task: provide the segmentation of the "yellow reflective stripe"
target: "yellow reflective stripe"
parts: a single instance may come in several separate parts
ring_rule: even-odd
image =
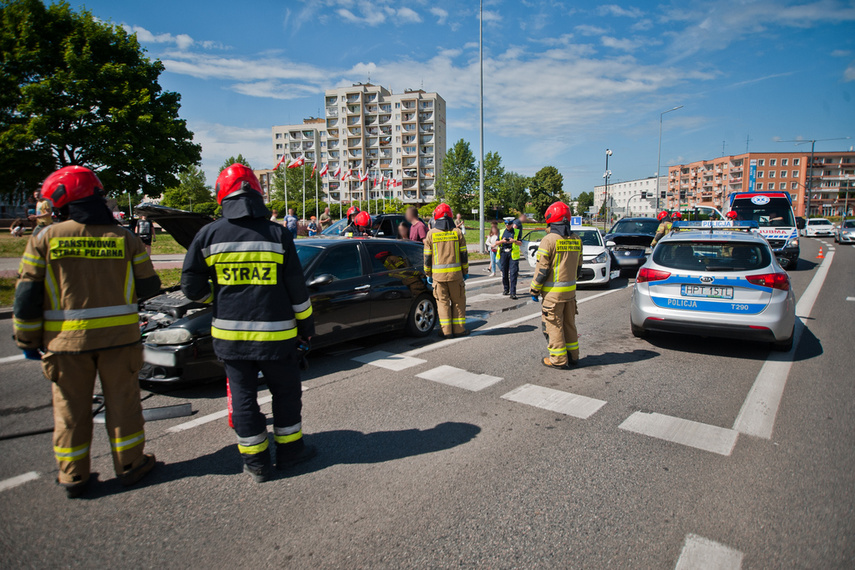
[[[440,324],[444,325],[446,324],[450,324],[452,323],[452,319],[444,319],[440,318],[439,320]]]
[[[13,317],[13,323],[15,328],[19,330],[26,331],[31,331],[38,330],[42,329],[43,325],[43,320],[23,320]]]
[[[567,353],[567,351],[566,347],[564,348],[557,349],[549,348],[548,346],[548,351],[553,355],[560,356],[558,355],[563,355]]]
[[[303,311],[299,312],[295,314],[295,318],[299,320],[303,320],[307,318],[312,315],[312,307],[310,306],[309,308]]]
[[[531,291],[532,290],[539,291],[542,289],[543,285],[535,280],[533,280],[530,286]]]
[[[566,345],[567,350],[578,350],[579,348],[579,343],[577,342],[573,343],[571,343]]]
[[[55,456],[58,461],[75,461],[83,459],[88,455],[90,446],[89,442],[75,447],[65,448],[54,446]]]
[[[241,454],[245,454],[252,455],[261,453],[267,450],[269,445],[269,441],[266,437],[262,443],[256,445],[246,446],[238,444],[238,448]]]
[[[297,329],[295,328],[283,331],[250,331],[228,330],[212,327],[211,334],[213,338],[224,340],[239,341],[281,341],[296,338],[297,334]]]
[[[24,252],[21,262],[33,266],[42,268],[46,267],[46,263],[44,259],[39,257],[34,256]]]
[[[553,286],[543,286],[541,291],[548,292],[570,292],[576,290],[576,284],[571,286],[561,286],[557,287]]]
[[[139,254],[133,258],[133,264],[136,265],[144,262],[148,260],[149,260],[149,256],[147,252],[145,251],[144,251]]]
[[[453,324],[464,324],[466,323],[466,319],[464,318],[456,318],[452,320]]]
[[[274,439],[277,444],[285,444],[293,442],[298,440],[302,438],[302,430],[300,430],[295,433],[286,435],[274,435]]]
[[[270,262],[282,264],[284,259],[283,254],[279,253],[263,251],[250,251],[246,252],[226,252],[213,254],[206,258],[207,265],[211,266],[218,263],[260,262]]]
[[[46,284],[51,304],[51,309],[57,309],[59,306],[59,297],[57,289],[56,280],[52,267],[49,265],[47,268]]]
[[[132,268],[132,263],[127,263],[127,267],[125,281],[125,295],[126,301],[129,305],[132,302],[134,293],[134,282]]]
[[[137,314],[121,315],[122,316],[75,320],[53,321],[46,321],[44,325],[45,330],[53,332],[76,330],[88,330],[135,324],[139,323],[139,317]]]
[[[145,439],[144,431],[140,431],[134,434],[120,438],[110,438],[111,448],[115,451],[123,451],[144,443]]]
[[[435,273],[450,273],[462,271],[462,269],[460,266],[447,268],[437,268],[437,266],[434,266],[432,270]]]

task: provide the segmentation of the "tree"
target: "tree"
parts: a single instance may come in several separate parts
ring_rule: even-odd
[[[496,152],[489,152],[485,155],[484,162],[484,185],[485,209],[489,209],[496,206],[502,206],[504,202],[501,197],[505,175],[505,170],[501,163],[501,156]]]
[[[578,215],[586,215],[589,209],[593,206],[594,202],[594,195],[592,191],[587,192],[581,192],[577,198],[578,202]]]
[[[475,158],[468,143],[460,138],[448,152],[443,163],[441,172],[437,182],[438,195],[442,198],[451,206],[455,213],[465,213],[472,209],[478,177]]]
[[[502,204],[519,212],[524,212],[529,198],[528,193],[528,188],[532,179],[515,172],[507,172],[504,177],[501,189],[501,196]]]
[[[274,174],[271,180],[271,200],[284,200],[285,179],[287,175],[287,185],[288,195],[287,200],[289,208],[295,208],[295,213],[302,214],[303,188],[303,179],[305,175],[306,200],[314,200],[315,186],[315,181],[312,175],[312,163],[306,163],[302,167],[290,168],[280,166]],[[307,216],[310,211],[307,207]],[[313,207],[310,213],[314,213]],[[225,164],[223,168],[229,165]]]
[[[542,218],[547,208],[553,203],[557,201],[563,201],[565,198],[563,191],[563,177],[554,166],[546,166],[537,172],[531,181],[530,186],[531,201],[538,218]]]
[[[225,160],[222,166],[220,167],[219,172],[220,173],[232,164],[239,163],[244,165],[251,169],[253,169],[248,160],[243,157],[240,152],[237,157],[232,156]]]
[[[108,192],[140,192],[155,197],[178,182],[176,175],[183,167],[199,163],[201,147],[193,142],[185,121],[179,118],[180,94],[161,89],[158,79],[165,67],[159,60],[151,61],[140,46],[135,35],[130,35],[121,28],[97,19],[89,11],[74,12],[64,0],[47,6],[38,0],[8,0],[0,8],[0,174],[6,182],[1,192],[36,186],[54,169],[70,165],[84,165],[96,171]]]
[[[199,167],[191,166],[184,170],[179,175],[179,182],[178,186],[166,190],[163,194],[161,202],[164,206],[190,210],[193,211],[197,205],[214,202],[210,187],[206,183],[206,178],[204,173]],[[207,205],[204,209],[209,208]]]

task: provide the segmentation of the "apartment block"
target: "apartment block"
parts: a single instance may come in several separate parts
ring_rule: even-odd
[[[730,193],[754,190],[788,191],[791,195],[796,216],[825,216],[840,215],[843,211],[845,194],[855,176],[855,151],[815,152],[812,164],[810,153],[801,152],[747,153],[670,166],[668,177],[666,207],[671,208],[705,205],[723,209]],[[810,212],[806,214],[806,189],[810,187]],[[752,186],[752,168],[754,173]]]
[[[646,178],[626,181],[610,182],[608,189],[608,199],[612,212],[618,217],[650,217],[656,214],[655,207],[656,201],[657,181],[655,176]],[[594,211],[599,212],[606,199],[606,188],[604,184],[594,187]],[[659,187],[662,192],[666,191],[668,176],[659,176]]]
[[[435,179],[441,169],[446,147],[446,103],[439,94],[410,89],[396,95],[382,86],[358,82],[350,87],[327,90],[324,99],[325,119],[307,119],[300,125],[272,126],[273,153],[276,163],[285,155],[286,162],[303,156],[308,163],[328,164],[331,176],[340,167],[344,173],[351,169],[354,175],[350,180],[334,179],[330,176],[323,179],[323,192],[327,200],[348,202],[354,200],[397,198],[407,203],[420,204],[431,202],[436,196]],[[384,180],[394,179],[401,184],[389,189],[384,184],[374,189],[373,180],[382,175]],[[366,172],[371,179],[367,182],[358,182],[358,172]]]

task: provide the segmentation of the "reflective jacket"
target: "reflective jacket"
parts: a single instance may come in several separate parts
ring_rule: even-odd
[[[658,227],[654,238],[651,243],[651,247],[655,246],[661,238],[672,230],[672,222],[668,221],[662,221]]]
[[[544,299],[555,301],[565,301],[575,298],[576,292],[576,281],[582,262],[582,241],[576,234],[567,231],[565,236],[559,231],[553,229],[541,240],[537,254],[537,263],[533,280],[531,284],[531,290],[542,293]]]
[[[312,308],[294,241],[288,229],[267,219],[269,213],[263,217],[223,218],[206,226],[196,235],[187,252],[182,272],[181,289],[190,300],[214,303],[211,333],[215,355],[224,360],[275,360],[284,358],[295,350],[297,336],[309,337],[314,334]]]
[[[468,275],[468,254],[464,234],[460,229],[454,228],[451,220],[444,218],[437,221],[436,226],[429,230],[424,241],[424,269],[427,276],[438,282],[448,282],[462,280],[464,275]]]
[[[509,246],[499,242],[498,247],[500,253],[500,257],[509,253],[505,251],[505,248],[510,247],[511,260],[519,260],[521,256],[520,245],[515,243],[514,243]],[[515,221],[511,231],[505,229],[500,239],[510,238],[516,240],[522,240],[522,229],[518,227]],[[510,235],[504,235],[506,234],[512,234]]]
[[[19,270],[20,278],[16,288],[14,323],[17,345],[22,348],[44,348],[53,352],[77,353],[130,345],[140,341],[137,293],[146,297],[159,291],[160,282],[142,241],[118,224],[95,225],[69,220],[48,226],[28,242]]]

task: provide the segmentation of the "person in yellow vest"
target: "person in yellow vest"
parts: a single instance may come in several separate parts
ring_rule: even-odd
[[[542,320],[544,332],[547,336],[549,356],[543,359],[543,364],[549,368],[565,369],[578,363],[579,355],[578,336],[575,321],[577,312],[576,293],[576,283],[582,262],[582,241],[571,229],[569,217],[571,212],[568,206],[561,202],[556,202],[546,210],[546,221],[549,227],[549,233],[541,240],[537,254],[537,264],[530,288],[530,295],[535,302],[542,296]]]
[[[468,256],[464,233],[454,225],[451,207],[447,204],[443,203],[438,205],[434,212],[434,227],[428,232],[424,242],[424,268],[429,284],[433,285],[441,328],[440,337],[446,338],[466,336],[470,334],[465,325],[466,292],[464,282],[468,277]]]
[[[519,262],[521,255],[520,248],[522,236],[522,222],[513,218],[505,218],[506,228],[498,240],[497,245],[499,256],[499,266],[502,272],[503,286],[503,295],[509,295],[514,300],[518,299],[516,290],[519,271]]]
[[[85,492],[90,480],[90,448],[93,427],[92,402],[95,379],[99,377],[105,400],[106,422],[115,471],[121,483],[126,486],[137,482],[155,467],[155,455],[144,453],[145,436],[138,377],[143,361],[138,312],[138,297],[148,297],[160,291],[160,282],[142,241],[117,223],[107,206],[101,182],[91,170],[80,166],[67,166],[50,175],[43,184],[41,195],[69,220],[47,226],[29,241],[20,266],[20,278],[16,287],[13,324],[17,343],[28,359],[41,360],[44,374],[52,383],[55,425],[53,443],[59,470],[57,482],[64,488],[69,498],[77,498]]]
[[[662,211],[657,215],[657,219],[661,222],[657,229],[655,236],[651,243],[650,247],[653,248],[663,236],[669,233],[672,228],[672,224],[669,218],[669,213],[666,211]]]

